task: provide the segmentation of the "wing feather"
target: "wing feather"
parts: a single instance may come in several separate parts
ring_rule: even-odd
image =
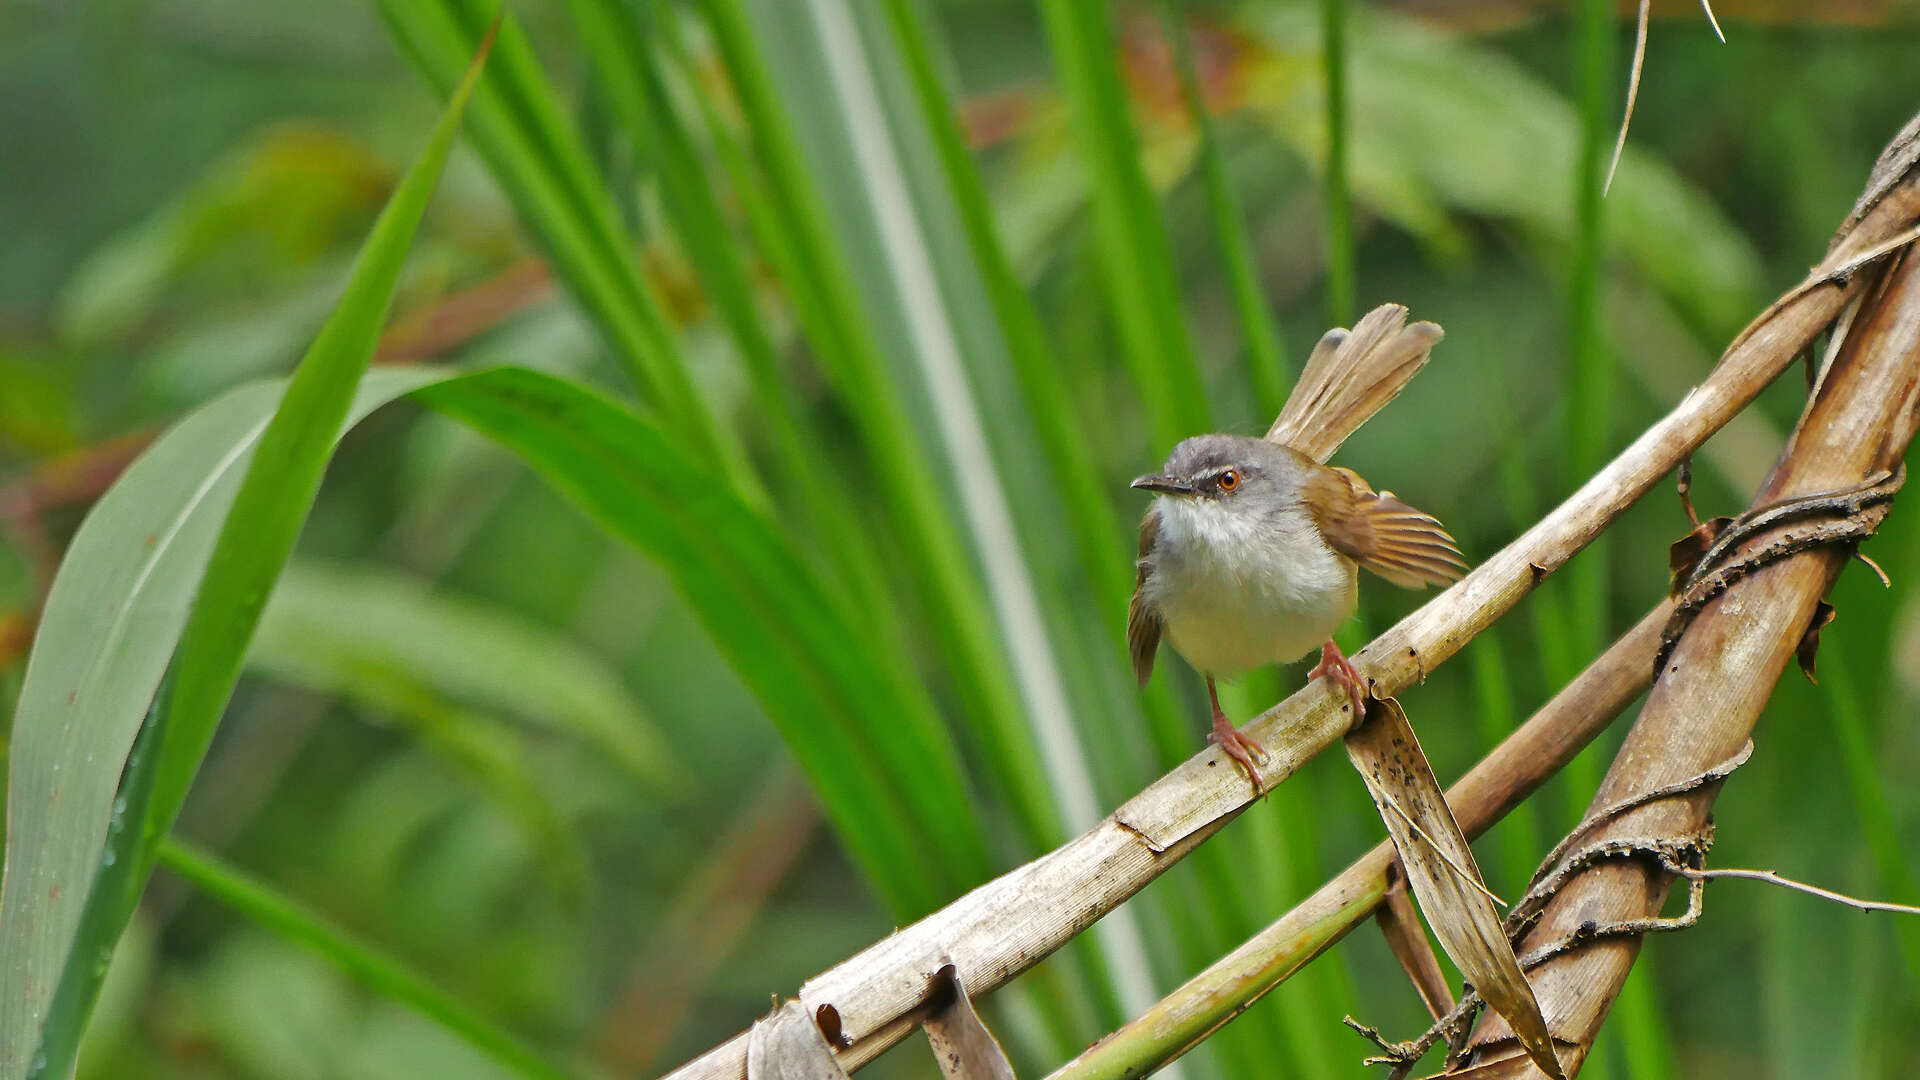
[[[1378,576],[1403,587],[1416,588],[1449,583],[1461,577],[1469,567],[1456,544],[1438,520],[1405,504],[1391,493],[1377,493],[1355,473],[1348,469],[1322,466],[1310,471],[1302,489],[1322,534],[1330,546]]]
[[[1146,597],[1145,585],[1151,573],[1151,555],[1158,536],[1160,517],[1157,510],[1150,510],[1143,519],[1139,539],[1136,585],[1128,610],[1127,639],[1134,672],[1139,683],[1144,686],[1151,677],[1162,632],[1162,622],[1158,611]]]

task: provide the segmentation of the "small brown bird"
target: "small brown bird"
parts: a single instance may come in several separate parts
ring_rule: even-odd
[[[1308,678],[1327,675],[1349,693],[1357,718],[1364,713],[1366,692],[1358,674],[1330,637],[1357,604],[1357,566],[1409,589],[1455,581],[1467,567],[1454,541],[1435,518],[1410,507],[1388,492],[1375,492],[1356,472],[1323,464],[1350,434],[1393,398],[1424,365],[1443,331],[1430,321],[1405,326],[1406,308],[1385,304],[1362,318],[1351,333],[1340,328],[1324,334],[1265,440],[1217,433],[1192,437],[1176,445],[1161,472],[1137,477],[1130,486],[1159,494],[1142,522],[1136,588],[1129,610],[1127,636],[1135,673],[1142,685],[1150,678],[1161,636],[1206,679],[1212,711],[1211,739],[1246,769],[1257,791],[1264,790],[1253,760],[1265,750],[1230,724],[1219,704],[1214,681],[1263,664],[1294,661],[1320,643],[1321,659]]]

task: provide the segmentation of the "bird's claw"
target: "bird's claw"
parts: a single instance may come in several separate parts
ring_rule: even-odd
[[[1212,730],[1208,736],[1209,742],[1218,746],[1242,767],[1253,786],[1256,797],[1265,796],[1267,789],[1259,774],[1255,760],[1264,761],[1269,757],[1263,747],[1255,740],[1239,731],[1221,714],[1215,714]]]
[[[1321,661],[1307,673],[1310,680],[1324,676],[1345,689],[1352,702],[1356,724],[1366,715],[1365,701],[1367,696],[1364,679],[1331,639],[1323,644]]]

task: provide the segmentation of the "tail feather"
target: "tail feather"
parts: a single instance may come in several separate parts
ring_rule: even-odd
[[[1430,350],[1444,336],[1440,326],[1427,321],[1406,325],[1407,309],[1399,304],[1384,304],[1365,315],[1351,332],[1341,329],[1330,330],[1317,344],[1285,405],[1265,438],[1295,449],[1322,463],[1362,424],[1395,397],[1428,360]]]

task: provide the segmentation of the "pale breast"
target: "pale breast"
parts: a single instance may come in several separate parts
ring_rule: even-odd
[[[1327,639],[1352,612],[1356,601],[1356,564],[1326,546],[1304,511],[1248,522],[1208,500],[1160,498],[1158,506],[1162,521],[1145,590],[1162,618],[1170,645],[1196,669],[1216,675],[1229,675],[1268,663],[1294,661]]]

